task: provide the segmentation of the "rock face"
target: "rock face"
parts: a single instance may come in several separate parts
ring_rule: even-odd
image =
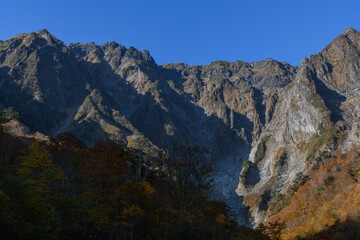
[[[245,196],[244,203],[250,205],[254,224],[258,224],[264,220],[265,215],[271,195],[277,192],[282,193],[286,192],[299,175],[305,174],[316,162],[321,160],[327,154],[340,147],[344,152],[359,145],[359,130],[358,126],[359,118],[359,97],[358,84],[360,84],[359,71],[359,47],[360,33],[353,29],[347,29],[343,34],[339,36],[318,54],[304,60],[298,70],[294,81],[281,91],[278,102],[275,107],[272,120],[266,126],[259,139],[253,143],[253,147],[249,156],[249,167],[242,170],[239,185],[236,191],[240,195]],[[254,194],[260,195],[257,204],[253,204]],[[345,141],[340,141],[340,135],[348,135]],[[326,134],[334,129],[331,136]]]
[[[353,29],[348,29],[318,54],[303,59],[301,67],[296,67],[270,59],[254,63],[217,61],[205,66],[190,66],[181,63],[158,66],[147,51],[139,51],[132,47],[128,48],[112,42],[99,46],[92,43],[66,45],[44,30],[34,33],[18,35],[8,40],[0,41],[0,108],[11,106],[20,113],[20,121],[34,131],[39,131],[47,135],[55,135],[62,132],[72,132],[91,146],[98,140],[110,137],[131,147],[140,148],[150,151],[155,148],[166,148],[173,143],[195,144],[208,148],[215,170],[215,187],[213,197],[226,201],[238,215],[238,220],[243,223],[247,219],[241,198],[250,207],[252,224],[262,223],[272,192],[286,191],[299,173],[305,173],[320,153],[338,148],[350,149],[358,144],[360,87],[360,33]],[[323,144],[316,149],[311,144],[321,132],[336,127],[349,136],[344,142],[330,145]],[[261,195],[261,200],[255,204],[249,203],[249,196],[255,193]]]

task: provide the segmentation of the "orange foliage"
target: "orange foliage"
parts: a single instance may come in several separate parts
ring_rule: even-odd
[[[283,235],[283,239],[294,239],[297,237],[304,237],[312,235],[325,229],[329,226],[333,225],[339,220],[343,222],[349,219],[354,219],[360,215],[360,183],[356,177],[360,169],[360,158],[358,152],[350,152],[345,155],[336,150],[332,157],[324,160],[322,165],[315,169],[310,170],[307,175],[309,179],[305,184],[299,187],[294,195],[288,200],[288,206],[284,207],[279,213],[272,215],[268,210],[268,222],[273,222],[280,220],[286,223],[286,228]]]

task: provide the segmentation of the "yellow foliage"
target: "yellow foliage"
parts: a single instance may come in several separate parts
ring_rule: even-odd
[[[144,190],[145,194],[148,195],[149,195],[155,192],[154,188],[153,188],[149,182],[144,182],[142,183]]]
[[[138,206],[136,205],[131,205],[129,206],[124,208],[122,212],[123,217],[127,218],[131,217],[135,218],[139,218],[143,216],[144,215],[144,211]]]
[[[10,206],[11,202],[10,198],[2,191],[0,189],[0,212],[5,212],[8,207]],[[1,217],[1,213],[0,215]]]
[[[35,142],[30,145],[30,153],[23,157],[22,167],[18,171],[19,174],[25,178],[27,182],[36,187],[42,189],[48,189],[52,185],[59,182],[65,178],[65,177],[60,168],[56,167],[53,163],[51,156],[48,150],[37,142]]]
[[[231,225],[231,223],[227,217],[223,214],[219,214],[216,218],[216,222],[220,224],[229,225]]]

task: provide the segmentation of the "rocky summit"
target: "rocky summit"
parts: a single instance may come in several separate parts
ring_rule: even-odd
[[[209,156],[214,167],[214,190],[210,193],[213,198],[223,200],[234,210],[238,222],[258,225],[269,217],[270,202],[279,194],[286,195],[300,176],[305,176],[330,154],[339,150],[345,154],[359,146],[360,132],[360,32],[349,27],[319,53],[303,59],[298,67],[271,59],[249,63],[239,61],[233,62],[217,61],[205,66],[192,66],[182,63],[172,63],[158,66],[147,50],[139,51],[133,47],[127,48],[115,42],[106,43],[100,46],[93,43],[66,45],[46,30],[20,35],[0,42],[0,108],[13,107],[19,114],[19,120],[31,133],[38,132],[50,136],[65,132],[72,133],[91,146],[98,140],[110,138],[133,148],[140,148],[149,151],[153,149],[166,149],[175,142],[190,145],[197,145],[209,149]]]

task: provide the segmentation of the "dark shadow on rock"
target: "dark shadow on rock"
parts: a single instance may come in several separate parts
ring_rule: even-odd
[[[256,102],[256,109],[259,115],[260,121],[263,125],[265,125],[266,107],[263,103],[263,96],[264,96],[263,92],[258,89],[254,88],[253,87],[254,97],[254,98]]]
[[[185,93],[184,88],[183,89],[184,83],[188,80],[182,76],[181,72],[173,68],[167,68],[161,67],[160,70],[161,74],[165,79],[173,81],[176,88],[179,89]]]
[[[268,204],[271,199],[270,193],[271,192],[267,191],[262,195],[262,200],[260,204],[259,205],[258,209],[261,211],[266,211],[268,208]]]
[[[251,228],[253,227],[251,223],[251,222],[253,218],[251,215],[251,211],[249,206],[242,205],[244,206],[241,209],[238,213],[240,216],[243,216],[244,220],[245,221],[240,224],[241,225],[243,225]]]
[[[232,112],[234,120],[233,123],[233,129],[234,129],[241,132],[242,131],[244,131],[246,136],[247,141],[250,145],[252,142],[252,133],[254,130],[254,124],[249,118],[242,114],[236,112]]]
[[[255,186],[260,180],[260,172],[256,164],[249,162],[250,165],[246,175],[245,185],[248,186]]]
[[[0,90],[0,102],[6,107],[12,106],[15,110],[19,112],[21,122],[28,126],[33,131],[38,131],[49,134],[66,115],[62,110],[71,104],[79,104],[86,95],[86,71],[81,69],[81,65],[69,52],[63,51],[59,48],[45,45],[43,41],[39,40],[32,50],[27,49],[28,55],[37,50],[38,57],[35,61],[30,59],[26,64],[20,61],[10,69],[8,66],[2,67],[0,72],[0,82],[2,82]],[[33,94],[38,90],[42,100],[36,99]]]
[[[223,120],[214,115],[206,116],[203,109],[195,105],[192,101],[196,101],[200,99],[194,99],[194,96],[190,94],[185,92],[184,88],[184,84],[187,80],[182,74],[181,72],[173,68],[160,68],[160,74],[164,79],[173,81],[176,88],[181,90],[183,96],[177,98],[184,98],[184,95],[186,101],[192,105],[190,106],[197,108],[201,113],[202,118],[206,118],[204,121],[211,125],[213,123],[217,124],[218,119],[223,123],[219,124],[230,130],[235,130],[239,133],[243,131],[245,132],[247,142],[250,143],[252,142],[252,133],[254,129],[254,123],[249,120],[245,115],[232,111],[226,107],[227,123],[226,125]],[[197,78],[201,80],[200,71],[195,69],[193,74],[197,75]],[[177,95],[179,94],[171,89],[171,95]],[[232,126],[230,126],[230,122],[232,122]],[[230,81],[229,84],[233,84]],[[222,98],[221,101],[225,101]]]
[[[338,121],[344,120],[342,116],[343,112],[340,108],[341,102],[342,104],[345,100],[346,102],[346,97],[327,87],[322,81],[317,78],[314,78],[318,94],[324,99],[325,104],[327,108],[331,111],[330,120],[335,123]]]

